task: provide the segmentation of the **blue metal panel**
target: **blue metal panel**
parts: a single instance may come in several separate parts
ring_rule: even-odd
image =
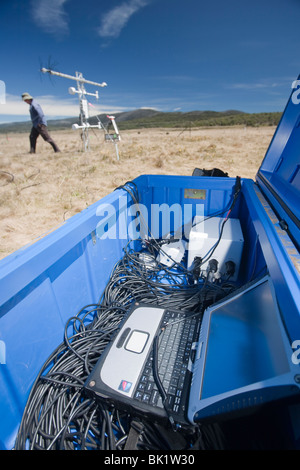
[[[205,177],[174,176],[154,175],[144,175],[137,178],[135,181],[139,190],[141,203],[146,205],[148,209],[149,219],[149,223],[151,227],[151,204],[161,205],[166,204],[170,207],[175,204],[179,204],[182,210],[182,220],[173,228],[176,229],[188,221],[189,213],[193,217],[201,212],[207,216],[220,213],[224,213],[226,208],[230,202],[235,184],[235,178],[217,178],[218,184],[216,184],[215,178]],[[237,204],[231,217],[235,217],[238,212],[238,204]],[[160,233],[160,237],[166,234]],[[192,206],[191,211],[189,206]]]
[[[0,277],[1,281],[0,300],[0,339],[5,346],[6,354],[5,363],[0,363],[0,393],[1,397],[0,416],[0,447],[8,449],[12,448],[17,430],[30,389],[43,363],[63,340],[63,333],[67,319],[74,315],[86,304],[98,302],[106,284],[113,266],[122,255],[122,248],[128,240],[117,237],[113,239],[107,238],[100,240],[96,233],[98,224],[102,225],[98,205],[109,204],[116,209],[117,215],[119,196],[125,193],[120,189],[69,220],[54,232],[25,249],[20,250],[0,261]]]
[[[299,90],[295,89],[291,94],[278,126],[257,175],[257,181],[263,187],[263,191],[268,193],[268,197],[277,200],[278,209],[280,218],[284,219],[287,223],[296,224],[298,230],[296,233],[294,228],[294,235],[299,241],[300,225],[300,154],[299,150],[300,144],[300,104],[298,99],[295,99],[295,93],[299,94]],[[300,86],[300,80],[295,82]]]
[[[62,340],[62,332],[64,325],[62,321],[55,297],[51,288],[51,284],[48,278],[43,276],[35,280],[21,300],[8,313],[1,317],[0,328],[0,336],[6,346],[6,363],[0,366],[1,407],[0,432],[0,440],[4,443],[6,448],[10,448],[10,442],[15,436],[30,389],[39,371],[41,365]]]

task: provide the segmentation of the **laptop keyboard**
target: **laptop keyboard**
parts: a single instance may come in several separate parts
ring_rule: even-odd
[[[197,334],[196,327],[197,321],[194,317],[188,316],[182,312],[178,312],[166,311],[161,326],[162,327],[166,326],[159,338],[158,357],[158,372],[160,380],[167,395],[167,403],[168,407],[173,413],[178,414],[184,412],[184,401],[183,392],[189,360],[192,348],[192,344]],[[151,351],[146,362],[135,391],[134,399],[146,404],[156,407],[163,408],[162,398],[154,379],[153,372],[153,352]]]

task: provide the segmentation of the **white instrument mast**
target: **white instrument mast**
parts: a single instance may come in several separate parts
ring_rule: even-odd
[[[73,87],[69,87],[69,93],[73,95],[77,93],[79,96],[80,118],[80,125],[74,128],[82,128],[82,133],[84,148],[86,152],[89,148],[89,138],[88,131],[90,127],[96,127],[101,128],[102,126],[100,120],[96,126],[91,126],[88,121],[89,116],[88,103],[85,95],[93,96],[98,99],[98,90],[94,93],[90,93],[85,90],[85,84],[88,84],[99,87],[106,87],[107,83],[105,82],[99,83],[85,79],[80,72],[76,72],[76,76],[74,76],[54,71],[54,70],[43,68],[42,67],[41,72],[73,80],[77,82],[77,89]]]

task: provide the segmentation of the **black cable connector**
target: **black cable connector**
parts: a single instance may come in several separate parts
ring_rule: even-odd
[[[202,262],[202,258],[197,256],[194,259],[193,264],[193,268],[192,272],[194,283],[197,283],[200,275],[200,269]]]
[[[210,260],[209,261],[209,262],[207,270],[209,272],[216,273],[218,270],[218,261],[216,259],[212,259]]]
[[[234,275],[235,271],[235,263],[232,261],[227,261],[225,264],[226,274],[230,277]]]

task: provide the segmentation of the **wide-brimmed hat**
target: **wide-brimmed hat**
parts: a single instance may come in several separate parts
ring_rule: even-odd
[[[26,92],[21,95],[23,100],[23,101],[33,99],[33,97],[28,93]]]

